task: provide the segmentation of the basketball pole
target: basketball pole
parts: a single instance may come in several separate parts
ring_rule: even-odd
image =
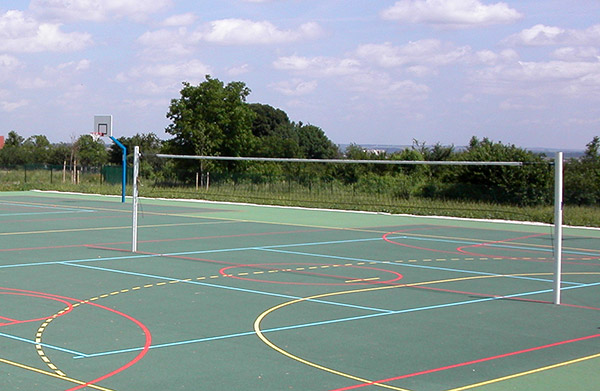
[[[110,136],[110,139],[121,148],[122,152],[122,203],[125,203],[126,195],[126,187],[127,165],[127,148],[113,136]]]
[[[562,262],[562,242],[563,234],[562,230],[563,210],[563,152],[557,152],[555,156],[555,193],[554,228],[554,247],[555,263],[554,286],[554,304],[559,305],[561,304],[561,284]]]
[[[132,202],[132,251],[133,253],[137,252],[137,242],[138,220],[138,201],[139,191],[138,187],[139,167],[139,161],[140,155],[139,150],[139,146],[135,146],[134,149],[133,165]]]

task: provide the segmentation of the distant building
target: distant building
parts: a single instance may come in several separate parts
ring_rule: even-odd
[[[4,145],[5,139],[4,141],[4,136],[0,136],[0,149],[2,149]]]

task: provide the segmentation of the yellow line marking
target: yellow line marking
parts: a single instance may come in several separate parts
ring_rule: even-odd
[[[495,379],[466,386],[452,389],[446,391],[461,391],[483,386],[528,375],[537,373],[548,370],[554,369],[573,364],[589,360],[591,359],[600,358],[600,354],[597,354],[589,356],[580,358],[560,363],[527,371]]]
[[[266,338],[261,329],[261,321],[268,315],[284,307],[305,301],[312,300],[341,295],[401,288],[405,287],[429,285],[460,281],[472,280],[488,278],[500,278],[512,276],[534,276],[553,275],[553,273],[524,273],[522,274],[501,275],[487,276],[473,276],[431,281],[389,286],[374,287],[345,291],[328,293],[297,299],[280,304],[265,311],[258,316],[254,323],[254,329],[257,336],[268,346],[274,350],[285,356],[301,363],[323,371],[351,379],[363,383],[368,383],[371,385],[401,391],[408,391],[408,390],[365,379],[320,365],[301,358],[279,347]],[[533,373],[599,357],[600,353],[596,355],[582,358],[526,372],[488,381],[488,383],[479,383],[474,385],[453,389],[447,391],[459,391],[477,387],[485,384],[489,384]],[[566,275],[573,275],[600,274],[600,272],[587,272],[581,273],[575,272],[563,273]]]
[[[67,377],[68,376],[61,375],[43,370],[15,362],[6,359],[0,358],[0,363],[2,363],[30,371],[40,374],[45,375],[80,385],[86,384],[86,382]],[[86,387],[96,389],[102,391],[114,391],[114,390],[99,386],[91,384]]]
[[[378,280],[381,278],[377,277],[375,277],[371,278],[359,279],[354,280],[350,280],[344,281],[347,283],[362,282],[366,282],[371,281]]]
[[[501,276],[472,276],[470,277],[464,277],[442,280],[408,284],[367,288],[354,290],[321,294],[303,298],[297,299],[277,305],[265,311],[257,317],[254,323],[254,329],[258,337],[268,346],[274,350],[285,356],[301,363],[323,371],[351,379],[363,383],[368,383],[376,386],[399,391],[408,391],[407,389],[396,387],[381,383],[378,383],[346,373],[329,368],[323,366],[298,357],[284,350],[271,342],[262,332],[261,327],[261,323],[264,318],[271,313],[286,306],[309,300],[321,299],[321,298],[353,293],[368,292],[390,289],[394,289],[419,285],[428,285],[449,282],[485,278],[503,277]]]

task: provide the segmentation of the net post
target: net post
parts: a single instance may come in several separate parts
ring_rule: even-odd
[[[132,200],[132,247],[131,251],[134,253],[137,252],[137,248],[138,214],[138,200],[139,192],[138,194],[139,161],[140,155],[139,150],[139,146],[135,146],[134,149],[133,161]]]
[[[563,200],[563,152],[557,152],[555,156],[555,189],[554,212],[554,247],[555,263],[554,286],[554,304],[559,305],[561,304],[561,284],[562,262],[562,241]]]

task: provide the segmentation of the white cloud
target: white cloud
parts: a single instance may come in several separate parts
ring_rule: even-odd
[[[61,20],[105,21],[114,18],[127,17],[136,20],[140,20],[145,18],[149,15],[163,10],[173,4],[172,0],[154,0],[150,1],[128,0],[32,0],[30,7],[32,11],[45,17],[49,17]]]
[[[272,64],[276,69],[308,74],[316,76],[337,76],[354,74],[360,71],[360,63],[357,59],[346,58],[340,59],[329,57],[319,57],[309,58],[293,55],[295,56],[280,57]]]
[[[194,13],[186,13],[184,14],[174,15],[164,20],[160,25],[167,27],[174,27],[191,25],[195,22],[197,18]]]
[[[62,32],[60,24],[41,23],[30,17],[28,17],[21,11],[12,10],[0,15],[0,51],[11,52],[44,52],[48,51],[63,52],[80,50],[92,44],[91,36],[86,33],[79,33],[75,32],[69,33]]]
[[[71,85],[75,75],[89,69],[91,62],[86,59],[78,61],[73,61],[60,64],[54,67],[48,66],[44,67],[43,71],[38,73],[33,76],[29,76],[26,74],[16,79],[16,85],[23,89],[39,89],[60,86],[61,89],[68,88],[72,89]]]
[[[469,55],[471,50],[469,46],[461,47],[455,47],[454,45],[445,43],[435,39],[427,39],[408,43],[402,46],[395,46],[390,43],[378,44],[370,44],[360,45],[357,50],[357,55],[367,61],[375,63],[383,67],[396,67],[412,65],[408,70],[422,74],[426,73],[430,67],[436,67],[450,64],[464,59]]]
[[[123,83],[139,82],[129,86],[130,91],[137,94],[154,95],[159,95],[172,92],[177,89],[182,81],[186,81],[195,84],[203,81],[205,76],[212,73],[211,68],[200,61],[195,59],[187,61],[173,63],[151,64],[136,67],[127,72],[118,74],[115,79],[116,82]]]
[[[0,55],[0,78],[7,75],[11,72],[17,69],[21,64],[21,62],[15,57],[8,55]]]
[[[232,67],[227,70],[227,73],[232,76],[238,76],[250,72],[250,65],[248,64],[243,64],[243,65]]]
[[[197,39],[203,40],[209,42],[222,44],[237,45],[270,44],[285,43],[308,39],[314,39],[318,37],[322,34],[322,30],[317,23],[311,22],[303,24],[296,30],[282,30],[268,21],[263,21],[259,22],[243,19],[224,19],[211,22],[206,25],[199,31],[196,34]]]
[[[383,11],[381,14],[384,19],[393,20],[405,23],[422,23],[451,28],[464,28],[484,26],[499,24],[513,23],[522,17],[519,12],[511,8],[505,3],[501,2],[489,5],[482,4],[480,0],[401,0],[396,2],[393,6]]]
[[[11,112],[17,110],[17,109],[28,105],[29,101],[24,99],[20,99],[22,100],[14,101],[0,100],[0,111],[7,112]]]
[[[557,59],[565,61],[596,61],[600,60],[600,49],[596,47],[564,47],[556,50],[552,53],[552,56]]]
[[[191,39],[187,29],[182,27],[176,30],[170,29],[163,29],[144,33],[137,41],[145,47],[143,51],[148,57],[155,57],[164,55],[166,53],[177,56],[184,56],[192,53],[195,43]]]
[[[278,83],[274,83],[268,86],[283,94],[289,96],[300,96],[309,94],[316,90],[318,83],[316,80],[309,81],[305,81],[300,79],[293,79],[289,81],[283,81]]]
[[[511,45],[532,46],[567,45],[593,45],[600,42],[600,24],[592,26],[586,29],[576,30],[578,29],[567,29],[539,24],[522,31],[507,38],[503,43]]]
[[[555,96],[587,99],[590,94],[600,95],[600,61],[566,61],[554,60],[550,61],[530,62],[518,61],[502,63],[479,70],[474,75],[473,81],[487,93],[514,96]]]
[[[398,80],[386,73],[370,72],[363,72],[351,76],[345,84],[350,91],[358,92],[367,95],[371,98],[376,98],[384,102],[398,104],[407,105],[415,101],[421,101],[427,99],[431,89],[426,85],[417,83],[411,80]]]

